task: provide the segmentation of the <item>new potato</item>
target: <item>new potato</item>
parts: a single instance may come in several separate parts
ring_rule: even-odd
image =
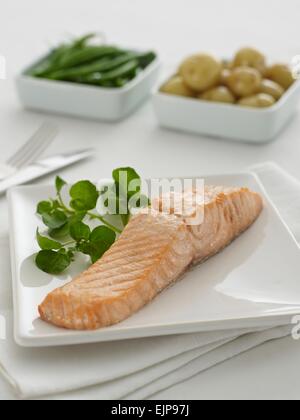
[[[161,92],[170,94],[175,95],[189,97],[194,97],[195,95],[193,91],[184,83],[182,77],[180,76],[175,76],[172,78],[161,87]]]
[[[280,85],[286,90],[293,84],[295,80],[293,76],[292,72],[289,66],[284,64],[276,64],[272,66],[267,70],[267,77]]]
[[[235,98],[234,96],[228,88],[224,86],[220,86],[207,91],[199,96],[199,99],[210,101],[225,103],[231,103],[231,104],[235,103]]]
[[[239,97],[247,97],[254,94],[258,92],[262,81],[262,77],[260,73],[256,69],[248,67],[240,67],[233,70],[229,76],[227,81],[227,85],[234,94]]]
[[[282,96],[284,93],[284,89],[278,83],[271,81],[273,80],[264,79],[261,84],[260,89],[260,93],[263,93],[271,95],[274,99],[279,100]]]
[[[262,53],[255,49],[251,48],[242,48],[242,49],[238,51],[234,59],[233,64],[234,67],[242,67],[244,66],[253,68],[259,71],[262,75],[265,73],[266,67],[266,59],[264,55]]]
[[[250,107],[261,108],[270,107],[283,96],[285,92],[294,82],[293,74],[289,66],[284,64],[276,64],[268,67],[266,57],[259,50],[247,47],[239,50],[236,54],[233,59],[219,60],[209,54],[202,53],[193,55],[184,60],[179,68],[178,73],[174,76],[161,87],[161,92],[176,95],[214,102],[233,104]]]
[[[243,98],[238,102],[241,106],[257,108],[264,108],[269,107],[275,104],[275,99],[270,95],[262,93],[260,93],[249,97]]]
[[[211,88],[215,86],[219,83],[221,77],[222,67],[222,63],[209,54],[198,54],[190,57],[185,60],[180,67],[179,73],[182,77],[185,84],[195,91],[200,93]]]

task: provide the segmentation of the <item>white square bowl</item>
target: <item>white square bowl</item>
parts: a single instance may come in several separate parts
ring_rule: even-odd
[[[273,140],[287,124],[297,111],[297,107],[300,96],[300,81],[296,81],[293,85],[276,104],[269,108],[257,109],[248,108],[236,105],[216,103],[190,98],[186,98],[163,93],[156,91],[153,96],[154,109],[160,125],[164,127],[198,134],[202,134],[235,140],[248,142],[263,143]]]
[[[136,77],[125,86],[121,88],[104,88],[66,82],[45,80],[26,75],[26,71],[22,72],[16,79],[16,84],[18,95],[23,106],[30,109],[73,116],[113,122],[123,119],[131,114],[150,94],[157,79],[160,66],[159,58],[157,58]]]

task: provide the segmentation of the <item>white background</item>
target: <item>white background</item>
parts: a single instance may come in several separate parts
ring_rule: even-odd
[[[14,76],[26,65],[63,37],[74,34],[81,34],[95,30],[105,32],[109,41],[133,47],[156,48],[167,68],[174,66],[188,54],[202,50],[212,52],[219,56],[230,57],[239,46],[250,45],[258,47],[270,57],[282,61],[290,61],[293,56],[300,54],[299,30],[300,18],[300,0],[185,0],[53,0],[49,1],[33,0],[2,0],[0,7],[0,55],[6,56],[8,79],[0,82],[0,141],[1,159],[5,160],[12,152],[20,146],[45,117],[41,114],[24,111],[19,105],[14,89]],[[48,154],[90,146],[97,148],[93,159],[61,173],[66,179],[75,180],[87,177],[93,179],[108,177],[115,166],[133,165],[145,177],[195,175],[227,171],[237,171],[249,165],[268,160],[274,160],[300,179],[300,113],[275,143],[261,146],[248,145],[222,141],[163,130],[158,127],[150,103],[146,103],[131,119],[115,125],[51,116],[61,127],[61,134],[49,150]],[[154,397],[158,398],[300,398],[300,344],[286,339],[265,345],[210,370]],[[0,235],[7,234],[6,200],[0,199]],[[9,391],[0,378],[0,399],[9,396]]]

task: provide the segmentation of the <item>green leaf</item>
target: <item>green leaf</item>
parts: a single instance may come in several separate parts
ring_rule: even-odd
[[[86,255],[90,256],[91,259],[93,263],[96,262],[95,257],[97,249],[96,248],[92,243],[88,242],[84,242],[79,244],[78,243],[77,248],[78,252],[80,252]]]
[[[61,252],[56,252],[52,250],[42,250],[37,254],[35,262],[38,268],[44,272],[49,274],[56,275],[60,274],[70,265],[71,261],[69,256]]]
[[[82,240],[88,240],[91,232],[89,226],[80,221],[70,225],[70,235],[74,240],[78,242]]]
[[[68,219],[64,212],[63,212],[59,210],[55,210],[52,212],[43,214],[42,217],[44,224],[47,226],[51,229],[56,229],[60,228],[65,224],[66,224]]]
[[[127,167],[122,168],[118,168],[113,171],[113,178],[119,189],[119,193],[128,197],[129,198],[141,190],[141,178],[133,168]]]
[[[82,212],[77,212],[69,218],[69,223],[71,226],[71,224],[83,221],[87,214],[87,212],[85,211],[80,211]]]
[[[90,242],[86,242],[78,245],[78,251],[90,256],[92,263],[94,263],[98,261],[103,255],[107,250],[107,249],[106,245],[102,242],[97,243],[97,242],[94,243]]]
[[[58,200],[51,200],[51,202],[53,210],[59,209],[61,206],[61,205]]]
[[[68,218],[67,224],[66,222],[62,227],[54,229],[49,229],[49,233],[50,237],[56,239],[60,239],[67,238],[70,234],[70,228],[71,224],[76,223],[83,220],[86,216],[86,212],[80,212],[76,213]]]
[[[49,229],[49,233],[48,231],[50,237],[57,240],[65,238],[69,236],[69,227],[68,223],[65,223],[62,227],[54,229]]]
[[[44,215],[42,214],[47,213],[51,212],[52,208],[52,203],[49,201],[43,201],[39,203],[38,202],[37,209],[37,213],[40,215]]]
[[[85,254],[90,256],[93,263],[99,260],[103,255],[112,245],[115,241],[117,235],[112,230],[104,226],[99,226],[93,230],[90,236],[90,240],[82,243],[78,245],[77,250]]]
[[[61,178],[58,175],[55,180],[55,184],[57,193],[60,194],[60,193],[63,188],[67,183]]]
[[[107,245],[107,249],[115,242],[116,238],[116,233],[112,230],[105,226],[100,226],[95,228],[92,232],[90,236],[90,241],[93,243],[97,242],[98,243],[100,241]]]
[[[70,205],[74,210],[81,211],[88,211],[94,209],[96,206],[99,195],[96,186],[89,181],[81,181],[72,186],[70,190],[70,195],[72,199]]]
[[[62,246],[60,243],[49,238],[41,235],[39,232],[39,230],[37,230],[36,236],[38,244],[42,250],[58,250],[62,248]]]
[[[36,258],[36,264],[42,271],[52,274],[61,274],[75,259],[78,251],[90,256],[93,263],[99,260],[115,241],[116,237],[114,225],[90,211],[96,208],[99,197],[102,195],[104,215],[108,213],[106,208],[108,203],[112,205],[113,214],[118,214],[122,219],[125,226],[129,222],[131,205],[136,202],[140,205],[149,201],[141,193],[141,179],[134,169],[128,167],[116,169],[113,173],[114,182],[103,188],[101,193],[97,191],[96,186],[89,181],[83,180],[73,185],[69,191],[71,209],[67,208],[62,202],[60,194],[66,183],[62,178],[57,177],[55,181],[57,196],[46,201],[41,201],[37,207],[37,211],[48,228],[47,235],[43,236],[37,230],[37,240],[41,249]],[[97,227],[92,231],[84,221],[88,217],[100,221],[104,224]],[[120,220],[118,216],[118,225]]]

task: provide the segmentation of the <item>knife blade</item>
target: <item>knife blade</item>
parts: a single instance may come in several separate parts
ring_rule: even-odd
[[[11,176],[0,182],[0,195],[2,195],[11,187],[24,184],[56,171],[57,170],[71,165],[82,160],[86,159],[91,156],[94,150],[92,149],[86,149],[82,150],[56,155],[42,159],[20,170]]]

